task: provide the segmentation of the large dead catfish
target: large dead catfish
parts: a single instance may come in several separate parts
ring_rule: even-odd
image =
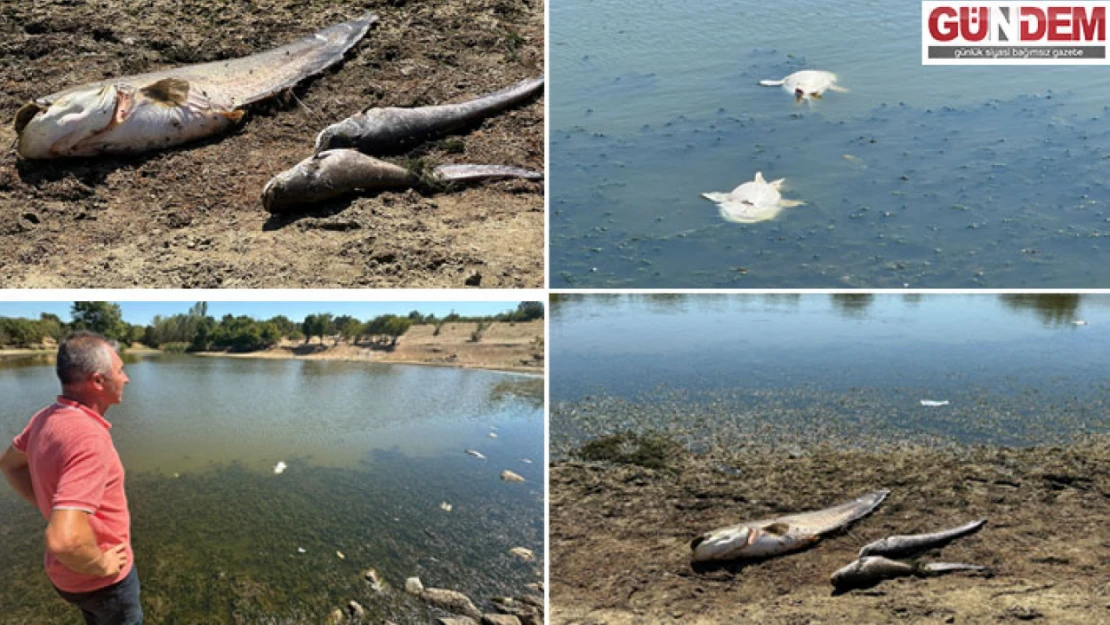
[[[397,152],[419,143],[477,123],[489,116],[516,105],[532,97],[543,89],[544,79],[541,77],[523,80],[506,88],[465,102],[413,108],[388,107],[384,108],[371,108],[324,129],[316,138],[316,151],[343,148],[355,148],[366,154],[380,154]]]
[[[263,190],[263,205],[270,213],[287,213],[294,212],[304,206],[360,192],[376,192],[411,188],[428,189],[455,184],[464,184],[499,179],[512,178],[537,181],[543,179],[543,173],[510,166],[486,165],[444,165],[422,172],[395,165],[349,149],[324,150],[272,178]]]
[[[702,562],[763,559],[804,549],[816,543],[824,535],[843,529],[874,511],[889,494],[889,490],[880,490],[840,505],[825,509],[742,523],[703,534],[691,542],[693,562]]]
[[[27,159],[84,156],[112,153],[136,153],[180,144],[226,131],[243,117],[242,107],[269,97],[327,69],[342,59],[345,53],[363,37],[378,17],[369,13],[357,19],[329,27],[294,42],[269,51],[237,59],[200,64],[85,84],[46,96],[22,107],[15,117],[19,156]]]

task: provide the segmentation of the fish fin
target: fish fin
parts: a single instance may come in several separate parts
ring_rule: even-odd
[[[796,200],[781,199],[779,203],[780,206],[786,208],[800,206],[805,204],[805,202]]]
[[[765,180],[761,172],[757,171],[754,177],[754,180],[756,183],[765,184]]]
[[[780,86],[784,84],[784,80],[761,80],[759,84],[765,86]]]
[[[721,203],[726,202],[729,194],[718,192],[708,192],[700,194],[702,197],[711,201]]]
[[[46,110],[46,108],[34,102],[28,102],[19,109],[16,114],[13,122],[14,128],[17,134],[21,133],[22,131],[38,113]]]
[[[234,110],[232,111],[226,111],[219,113],[224,117],[234,123],[239,123],[243,118],[246,112],[242,110]]]
[[[187,101],[190,86],[187,81],[176,78],[165,78],[149,85],[140,90],[144,95],[154,100],[168,105],[179,106],[184,105]]]
[[[819,99],[823,99],[823,95],[821,93],[817,92],[813,92],[809,94],[811,98]]]
[[[768,183],[773,187],[778,190],[780,190],[785,181],[785,178],[781,178]]]
[[[828,89],[836,92],[843,93],[849,93],[850,91],[848,88],[837,85],[829,85]]]
[[[776,522],[761,528],[765,533],[777,536],[784,536],[789,532],[790,526],[786,523]]]

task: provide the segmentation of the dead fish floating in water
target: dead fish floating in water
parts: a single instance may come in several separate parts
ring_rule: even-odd
[[[721,217],[730,222],[747,224],[770,220],[776,217],[784,208],[803,205],[802,201],[783,199],[781,192],[785,178],[767,182],[763,177],[761,172],[756,172],[754,180],[744,183],[727,193],[715,192],[701,193],[703,197],[718,204]]]
[[[364,153],[377,154],[396,152],[424,141],[476,123],[487,117],[527,100],[543,89],[544,79],[540,77],[521,81],[509,87],[466,102],[414,108],[371,108],[324,129],[316,137],[316,151],[343,148],[355,148]]]
[[[378,17],[369,13],[359,18],[329,27],[287,45],[255,55],[106,80],[74,87],[37,99],[18,110],[15,120],[19,155],[26,159],[90,156],[113,153],[135,153],[174,146],[228,130],[242,118],[244,106],[272,96],[334,65],[364,36]]]
[[[803,70],[789,75],[780,80],[761,80],[760,84],[764,86],[781,86],[785,91],[794,95],[797,104],[803,100],[822,99],[826,90],[845,93],[849,90],[837,84],[837,75],[831,72],[822,70]]]
[[[302,161],[290,169],[280,173],[267,183],[262,194],[263,205],[270,213],[287,213],[303,206],[361,192],[375,192],[413,188],[433,188],[444,185],[463,184],[499,179],[512,178],[537,181],[543,179],[543,173],[515,167],[490,165],[442,165],[422,173],[383,161],[350,149],[325,150]]]
[[[887,579],[910,576],[926,577],[958,572],[990,572],[989,567],[960,563],[905,563],[879,556],[868,556],[859,559],[833,573],[829,580],[838,593],[854,589],[871,587]]]
[[[831,508],[757,521],[747,522],[705,533],[691,541],[693,562],[727,561],[745,559],[761,559],[780,555],[807,548],[819,541],[822,536],[842,529],[873,512],[889,494],[890,490],[880,490]]]
[[[864,546],[859,553],[860,558],[871,556],[882,556],[894,558],[903,558],[912,556],[928,550],[941,548],[955,540],[976,533],[988,522],[985,518],[953,528],[937,532],[912,535],[899,535],[887,537]]]
[[[464,450],[466,454],[470,455],[482,460],[488,459],[481,453],[475,450],[471,449]]]

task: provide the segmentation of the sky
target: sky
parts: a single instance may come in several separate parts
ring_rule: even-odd
[[[407,315],[413,309],[425,314],[433,313],[440,318],[453,311],[463,316],[486,316],[516,309],[520,301],[441,302],[436,301],[401,302],[333,301],[324,302],[310,301],[282,302],[248,301],[244,302],[208,301],[208,315],[218,320],[226,314],[245,315],[262,321],[281,314],[295,322],[300,322],[308,314],[331,313],[336,316],[349,315],[363,321],[385,314]],[[187,312],[195,302],[167,301],[157,302],[140,302],[124,301],[119,303],[125,321],[132,324],[149,325],[156,314],[166,317]],[[72,302],[0,302],[0,317],[18,317],[36,319],[43,313],[53,313],[66,322],[71,321]]]

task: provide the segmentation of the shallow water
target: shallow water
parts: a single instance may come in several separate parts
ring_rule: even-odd
[[[519,562],[507,550],[524,545],[543,558],[543,425],[542,380],[533,377],[434,367],[157,356],[130,361],[125,403],[108,411],[115,441],[126,468],[136,556],[144,586],[144,606],[154,623],[256,623],[321,622],[331,609],[357,599],[374,618],[421,624],[432,619],[427,610],[397,593],[375,597],[360,572],[375,566],[396,589],[408,576],[419,575],[427,585],[461,590],[480,603],[499,595],[520,593],[543,564]],[[0,570],[9,582],[0,592],[0,608],[20,622],[73,622],[69,608],[54,598],[41,568],[41,517],[6,490],[0,495],[0,533],[9,547],[0,556]],[[51,367],[40,359],[17,367],[9,360],[0,370],[0,393],[11,399],[0,410],[0,431],[14,435],[33,411],[57,392]],[[524,484],[504,484],[498,474],[507,467],[528,479]],[[464,448],[479,448],[489,459],[484,462],[463,453]],[[280,476],[271,470],[278,459],[289,465]],[[441,501],[453,504],[450,514],[439,509]]]
[[[564,451],[589,438],[625,429],[667,431],[697,446],[758,444],[801,445],[820,443],[865,445],[873,441],[1022,445],[1069,442],[1093,432],[1110,432],[1107,399],[1110,383],[1104,356],[1110,344],[1110,297],[1090,295],[1046,296],[926,295],[766,295],[578,296],[558,295],[551,308],[551,436],[553,450]],[[947,406],[922,407],[921,400],[950,401]]]
[[[1099,258],[1110,221],[1105,202],[1110,190],[1110,136],[1104,120],[1110,83],[1094,79],[1101,68],[921,67],[918,3],[863,2],[831,4],[804,0],[758,6],[713,1],[696,11],[668,3],[600,3],[570,0],[551,7],[552,66],[551,125],[552,287],[1098,287],[1109,283]],[[758,172],[787,180],[786,197],[807,202],[765,223],[746,225],[725,223],[701,192],[729,191]],[[759,87],[759,79],[780,77],[803,68],[834,70],[851,93],[832,93],[813,105],[796,105],[780,88]]]

